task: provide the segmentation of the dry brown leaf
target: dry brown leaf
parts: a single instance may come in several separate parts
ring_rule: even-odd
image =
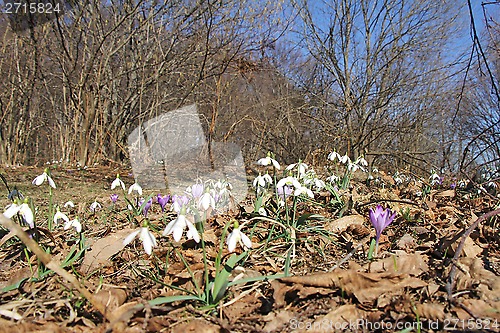
[[[406,250],[413,249],[416,247],[416,243],[414,238],[409,234],[405,234],[398,240],[397,245],[397,247],[402,250]]]
[[[478,258],[460,258],[456,264],[458,268],[456,276],[456,289],[461,290],[471,288],[473,284],[484,284],[489,288],[490,292],[486,293],[485,297],[489,297],[493,300],[500,297],[500,277],[489,271],[484,268],[482,260]]]
[[[439,192],[435,194],[435,197],[447,197],[451,198],[455,196],[455,190],[451,189],[449,190],[447,190]]]
[[[211,323],[203,319],[194,319],[190,321],[173,327],[171,331],[173,333],[185,333],[194,332],[198,333],[200,332],[207,333],[219,333],[221,330],[220,326]]]
[[[108,259],[112,256],[120,251],[124,248],[123,241],[134,229],[127,228],[108,235],[107,236],[96,241],[91,245],[91,250],[86,252],[85,257],[81,265],[80,270],[83,274],[88,274],[93,270],[104,264],[108,263]]]
[[[110,288],[110,289],[98,291],[94,296],[94,298],[103,304],[105,304],[108,311],[113,311],[123,304],[127,298],[127,294],[125,290],[118,288]]]
[[[408,274],[417,277],[423,273],[427,272],[429,268],[423,256],[419,253],[412,254],[408,254],[403,251],[396,251],[396,254],[386,258],[365,265],[365,269],[371,273],[375,273],[388,272],[400,274]]]
[[[314,322],[310,323],[306,321],[301,322],[302,326],[303,327],[296,332],[311,332],[313,331],[317,333],[328,332],[338,332],[349,331],[350,328],[356,328],[357,324],[366,319],[366,312],[359,309],[354,305],[350,304],[345,304],[335,309],[324,316],[318,317]],[[308,323],[311,326],[307,326]]]
[[[479,246],[469,237],[467,237],[465,241],[464,247],[463,250],[466,257],[473,258],[475,257],[483,251],[483,249]],[[458,242],[451,246],[456,250],[457,245],[458,247]]]
[[[354,225],[361,225],[364,223],[365,219],[362,215],[348,215],[350,216],[345,216],[341,218],[330,222],[326,224],[325,229],[334,232],[338,232],[346,230],[349,226]]]
[[[364,273],[351,270],[334,272],[314,274],[305,276],[297,276],[282,278],[278,280],[287,283],[296,283],[309,286],[339,288],[350,295],[354,295],[360,303],[373,302],[381,295],[389,291],[400,292],[404,287],[417,288],[426,286],[425,282],[417,278],[411,277],[406,274],[397,274],[388,272],[384,273]]]
[[[277,312],[272,312],[267,315],[263,317],[263,321],[267,322],[263,329],[264,332],[277,332],[281,331],[284,325],[287,324],[293,323],[293,321],[297,315],[297,314],[289,310],[281,310]]]
[[[420,304],[416,304],[416,311],[420,318],[424,318],[428,320],[437,321],[442,321],[447,317],[445,312],[445,308],[444,305],[440,304],[432,303],[418,303]]]
[[[250,294],[238,299],[238,301],[231,304],[224,308],[224,314],[228,319],[230,323],[234,323],[241,318],[246,316],[256,311],[261,306],[261,302],[259,300],[254,294]],[[234,296],[237,297],[237,295]]]

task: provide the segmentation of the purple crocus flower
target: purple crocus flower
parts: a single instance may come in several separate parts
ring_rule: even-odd
[[[379,240],[382,232],[385,228],[393,222],[397,213],[396,212],[392,214],[391,210],[389,209],[384,210],[381,205],[377,205],[376,210],[370,209],[369,214],[371,222],[374,227],[376,231],[376,244],[378,245]]]
[[[164,212],[166,204],[168,203],[170,199],[170,195],[167,195],[163,196],[160,194],[158,194],[157,197],[157,201],[160,206],[161,206],[162,212]]]
[[[147,214],[153,202],[152,198],[151,197],[145,205],[144,205],[143,209],[143,213],[146,218],[147,216]],[[141,198],[138,204],[139,204],[139,208],[140,207],[143,205],[144,201],[145,200]]]
[[[117,194],[111,194],[110,198],[113,203],[114,205],[118,199],[119,195]]]

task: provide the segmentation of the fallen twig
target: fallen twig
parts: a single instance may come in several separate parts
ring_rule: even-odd
[[[16,224],[11,220],[7,218],[2,214],[0,214],[0,224],[7,228],[19,238],[40,260],[45,266],[53,271],[71,284],[76,289],[91,303],[93,307],[103,315],[108,321],[112,322],[115,316],[111,313],[107,311],[106,305],[95,299],[94,295],[81,284],[76,277],[65,270],[61,267],[61,263],[49,254],[42,250],[38,244],[24,231]]]

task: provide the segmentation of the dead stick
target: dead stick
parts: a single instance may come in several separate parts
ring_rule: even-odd
[[[500,209],[498,209],[484,214],[480,217],[467,229],[463,235],[458,247],[455,252],[454,256],[452,260],[452,268],[451,268],[447,284],[446,283],[446,288],[448,295],[448,300],[453,302],[453,290],[455,283],[455,277],[457,268],[456,264],[465,244],[467,238],[477,227],[481,222],[487,219],[496,215],[500,214]]]
[[[43,250],[40,247],[37,242],[30,238],[28,234],[21,229],[21,227],[16,224],[11,220],[7,218],[2,214],[0,214],[0,224],[7,228],[17,236],[40,260],[46,267],[50,269],[67,281],[76,289],[91,303],[93,307],[103,315],[108,321],[113,322],[114,316],[106,310],[106,306],[97,300],[92,293],[88,290],[78,281],[76,277],[65,270],[61,267],[61,263]]]

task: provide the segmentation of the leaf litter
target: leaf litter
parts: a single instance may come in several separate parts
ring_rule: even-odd
[[[486,219],[464,238],[464,233],[481,215],[493,211],[498,202],[489,197],[475,197],[451,189],[433,190],[426,198],[418,197],[410,187],[404,190],[369,187],[359,182],[352,182],[351,188],[342,195],[352,203],[339,219],[329,205],[301,204],[301,212],[324,216],[324,220],[318,222],[324,233],[297,230],[290,276],[283,276],[289,245],[281,240],[268,244],[269,230],[275,227],[263,219],[255,228],[252,241],[257,245],[243,266],[232,273],[228,280],[241,279],[249,282],[229,285],[229,294],[217,309],[205,310],[192,301],[182,300],[169,304],[151,304],[147,302],[160,297],[184,294],[179,289],[194,290],[196,286],[192,278],[200,284],[205,275],[201,250],[191,241],[179,243],[176,248],[187,262],[188,266],[182,263],[177,253],[170,251],[166,240],[161,239],[151,258],[139,250],[123,246],[123,239],[133,230],[122,213],[110,211],[103,215],[93,214],[80,206],[79,213],[85,222],[87,234],[101,235],[106,230],[104,237],[89,237],[88,250],[68,267],[107,309],[114,314],[115,322],[109,323],[83,298],[54,273],[41,276],[36,273],[40,266],[32,254],[27,262],[23,248],[9,232],[2,234],[1,265],[0,331],[95,332],[115,331],[132,332],[293,332],[372,331],[366,323],[419,323],[424,331],[467,330],[472,322],[485,331],[500,331],[500,299],[499,218],[495,216]],[[381,236],[379,255],[370,261],[366,256],[371,240],[375,235],[368,219],[368,208],[381,201],[397,212],[407,209],[410,219],[404,219],[400,214]],[[245,208],[233,210],[208,222],[207,239],[209,258],[216,258],[220,226],[232,217],[248,221],[254,216],[251,201],[240,203]],[[103,167],[94,169],[83,190],[79,194],[61,192],[59,201],[71,200],[90,204],[96,199],[92,187],[107,187],[107,177],[118,170]],[[56,243],[52,255],[63,262],[75,241],[59,228],[40,241]],[[159,270],[158,260],[169,263],[164,270]],[[12,169],[14,179],[25,171]],[[209,265],[208,276],[213,276],[215,268]],[[384,326],[378,331],[393,331]],[[264,279],[279,273],[281,277]],[[82,183],[80,174],[74,182]],[[161,214],[153,208],[150,214]],[[324,202],[331,200],[327,193]],[[69,185],[72,177],[66,177]]]

